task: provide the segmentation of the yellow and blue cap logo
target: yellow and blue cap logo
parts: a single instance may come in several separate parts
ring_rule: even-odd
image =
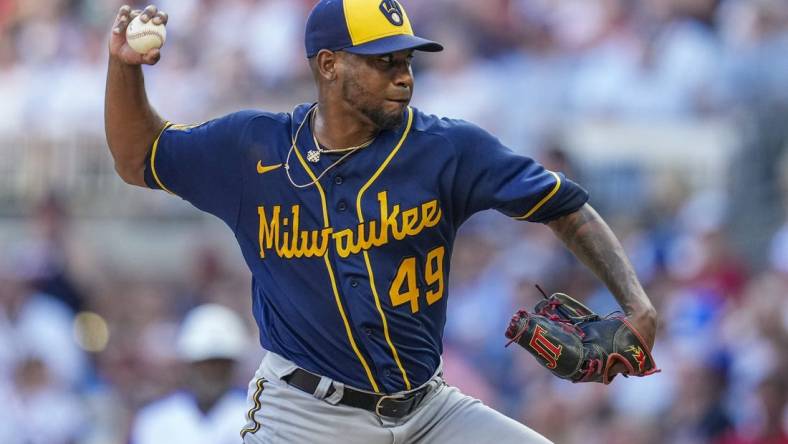
[[[321,0],[315,6],[308,17],[305,35],[305,44],[307,57],[314,57],[321,49],[342,50],[357,54],[376,55],[411,49],[432,52],[437,52],[443,49],[442,45],[415,35],[405,9],[397,0]]]

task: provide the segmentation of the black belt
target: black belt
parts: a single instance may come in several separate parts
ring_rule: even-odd
[[[380,416],[395,418],[402,418],[414,411],[433,388],[433,384],[428,384],[418,390],[401,395],[387,395],[362,392],[348,387],[344,387],[342,399],[338,400],[340,404],[363,409],[373,412]],[[314,394],[320,381],[321,377],[300,368],[282,379],[290,385],[310,394]],[[327,397],[336,391],[333,386],[328,389]]]

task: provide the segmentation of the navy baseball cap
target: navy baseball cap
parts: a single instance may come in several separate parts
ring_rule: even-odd
[[[404,9],[397,0],[321,0],[313,8],[307,20],[305,35],[306,54],[308,58],[315,56],[322,48],[334,51],[341,50],[356,54],[369,55],[385,54],[409,49],[433,52],[443,51],[443,46],[437,43],[414,35],[409,19]]]

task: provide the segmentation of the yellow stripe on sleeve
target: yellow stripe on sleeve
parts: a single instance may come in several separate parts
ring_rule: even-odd
[[[151,171],[154,179],[159,187],[165,191],[171,194],[176,195],[164,185],[160,179],[155,166],[156,158],[158,147],[159,142],[162,135],[168,128],[172,126],[171,122],[167,121],[164,126],[161,130],[153,143],[152,148],[150,163]]]
[[[550,171],[550,173],[556,178],[556,183],[552,190],[540,201],[529,211],[525,215],[515,218],[519,220],[524,220],[529,218],[535,213],[555,195],[558,191],[561,185],[561,180],[559,175],[554,172]]]

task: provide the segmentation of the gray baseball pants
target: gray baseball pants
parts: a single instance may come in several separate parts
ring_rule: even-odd
[[[267,353],[249,386],[247,421],[242,433],[244,444],[282,443],[289,444],[428,444],[432,443],[507,444],[552,444],[547,439],[525,426],[486,406],[478,400],[463,394],[456,388],[448,386],[437,373],[428,383],[434,387],[415,411],[401,419],[382,417],[363,409],[337,404],[345,386],[324,376],[313,395],[289,385],[281,379],[294,371],[297,365],[271,352]],[[335,390],[329,398],[325,395],[333,384]]]

